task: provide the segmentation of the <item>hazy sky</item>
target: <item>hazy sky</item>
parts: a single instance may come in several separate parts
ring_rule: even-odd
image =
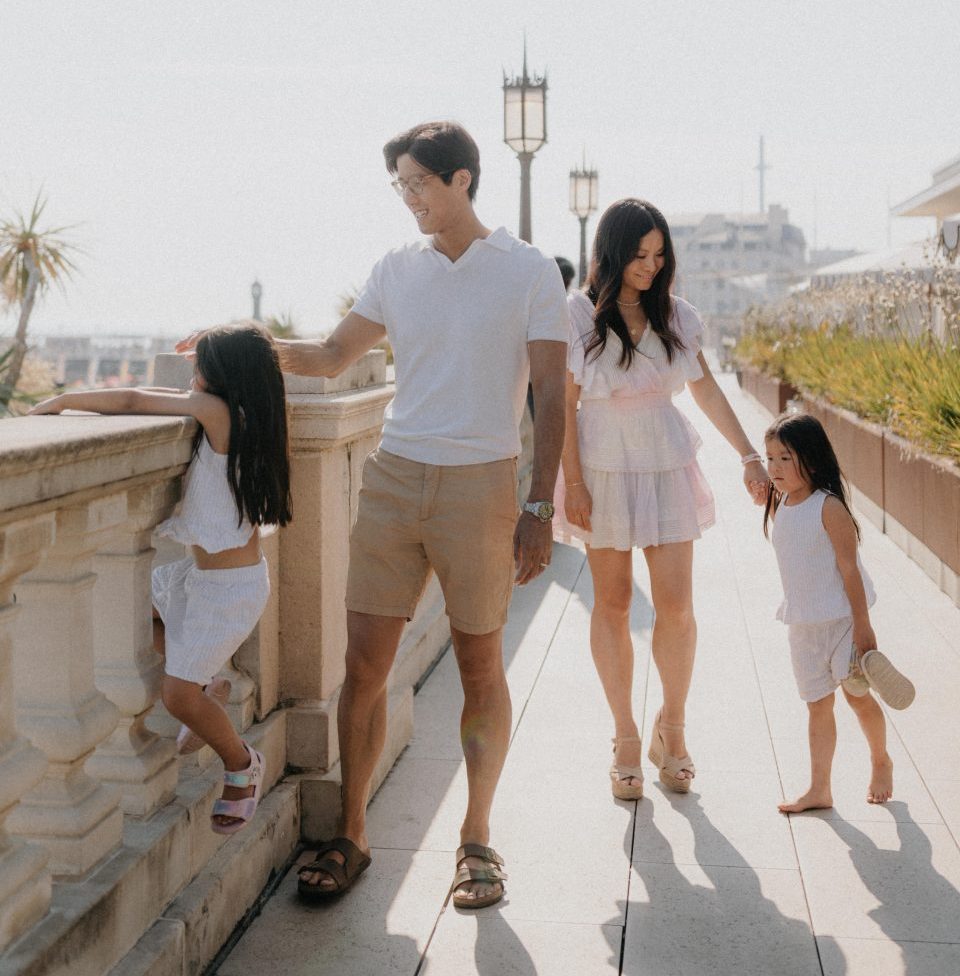
[[[599,171],[601,208],[624,195],[645,196],[669,213],[757,209],[757,138],[766,136],[768,201],[785,205],[813,244],[877,249],[887,246],[888,207],[929,186],[931,170],[960,153],[960,71],[955,50],[960,18],[952,0],[688,0],[567,2],[306,0],[203,2],[123,0],[3,0],[0,45],[0,212],[26,208],[42,185],[51,223],[79,223],[71,236],[83,249],[80,274],[63,298],[53,291],[34,314],[37,331],[182,332],[250,313],[250,282],[261,279],[264,314],[290,313],[306,333],[330,329],[338,293],[361,284],[382,252],[416,237],[416,225],[389,187],[380,147],[395,132],[435,116],[459,119],[480,143],[482,171],[477,208],[483,222],[517,231],[519,163],[502,141],[502,71],[519,71],[526,28],[530,67],[548,72],[548,138],[533,163],[533,239],[544,251],[577,259],[580,227],[568,210],[568,170],[585,155]],[[890,230],[895,245],[929,234],[933,221],[895,219]],[[0,314],[0,333],[13,331],[14,317]]]

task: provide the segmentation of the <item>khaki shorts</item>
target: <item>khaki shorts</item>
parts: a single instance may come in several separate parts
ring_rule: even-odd
[[[485,634],[501,628],[506,621],[514,579],[513,537],[519,512],[517,500],[517,464],[515,458],[473,465],[439,466],[417,462],[380,450],[368,456],[363,469],[357,520],[351,534],[346,606],[349,611],[411,619],[432,570],[438,575],[452,627],[469,634]]]

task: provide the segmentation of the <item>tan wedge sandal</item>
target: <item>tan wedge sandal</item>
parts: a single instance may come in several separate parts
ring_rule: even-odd
[[[695,775],[694,763],[689,755],[677,757],[666,754],[661,729],[673,732],[682,731],[685,725],[661,722],[661,714],[658,710],[651,736],[651,744],[648,754],[649,758],[659,769],[661,782],[674,792],[685,793],[689,792],[692,779]],[[686,771],[691,775],[687,778],[678,778],[679,771]]]
[[[625,800],[638,800],[643,798],[643,773],[640,765],[632,766],[621,765],[616,762],[616,752],[620,743],[628,743],[633,742],[642,743],[642,738],[632,736],[612,739],[614,755],[614,761],[609,771],[613,796],[618,799]],[[629,778],[637,781],[632,783],[628,782]]]

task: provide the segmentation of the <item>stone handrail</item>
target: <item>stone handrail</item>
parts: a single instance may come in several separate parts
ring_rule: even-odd
[[[0,973],[199,972],[212,959],[271,875],[291,859],[301,839],[311,840],[329,830],[339,806],[338,755],[334,719],[344,673],[345,621],[343,602],[349,529],[356,511],[361,465],[378,441],[384,409],[394,390],[385,380],[384,354],[375,350],[337,380],[288,379],[294,522],[263,540],[273,585],[267,612],[226,670],[233,684],[228,710],[236,727],[267,756],[269,791],[255,819],[232,843],[209,831],[209,809],[219,790],[219,768],[210,749],[178,759],[173,739],[177,726],[157,702],[163,660],[153,651],[149,576],[154,560],[176,558],[180,547],[152,540],[152,529],[175,507],[196,428],[192,421],[178,418],[69,416],[20,418],[0,424]],[[450,633],[434,583],[404,637],[390,684],[390,734],[378,777],[384,776],[412,731],[412,688],[446,645]],[[183,386],[179,359],[157,364],[158,384]]]

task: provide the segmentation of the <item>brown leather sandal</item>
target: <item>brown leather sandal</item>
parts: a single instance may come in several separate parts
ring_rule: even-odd
[[[468,843],[461,846],[456,853],[457,867],[451,888],[454,906],[463,909],[479,909],[495,903],[502,899],[505,892],[504,882],[508,876],[501,869],[505,863],[494,849],[480,844]],[[456,888],[469,881],[497,882],[500,888],[481,898],[466,897],[456,894]],[[481,858],[485,863],[484,867],[478,868],[466,866],[462,862],[469,857]]]
[[[304,900],[322,900],[340,895],[350,888],[371,863],[370,855],[364,854],[349,838],[339,837],[323,843],[318,850],[316,859],[309,864],[302,866],[298,872],[298,893]],[[322,872],[333,880],[335,887],[330,888],[305,881],[304,874]],[[345,859],[344,864],[332,858],[323,856],[334,851],[339,852]]]

